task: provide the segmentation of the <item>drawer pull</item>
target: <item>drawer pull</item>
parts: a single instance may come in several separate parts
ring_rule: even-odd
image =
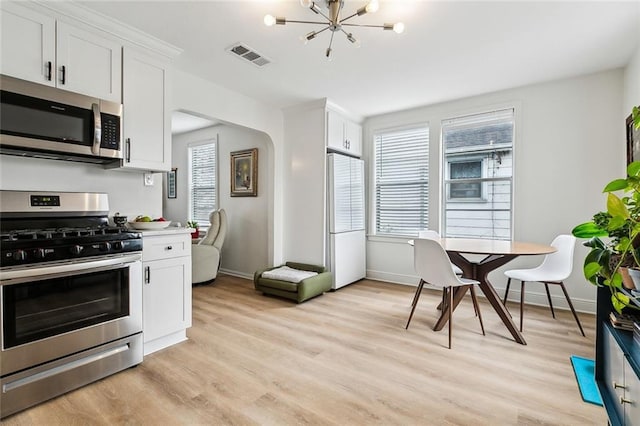
[[[625,398],[621,396],[620,399],[620,403],[623,404],[633,404],[633,401],[631,400],[625,399]]]
[[[172,250],[173,247],[172,246],[168,246],[167,245],[166,250]]]
[[[613,385],[614,389],[626,389],[626,386],[619,384],[615,381],[613,381]]]

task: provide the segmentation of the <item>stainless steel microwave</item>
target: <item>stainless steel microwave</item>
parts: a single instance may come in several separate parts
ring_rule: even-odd
[[[6,76],[0,74],[0,153],[4,154],[97,163],[108,163],[118,161],[123,157],[122,140],[122,105],[112,102],[86,96]]]

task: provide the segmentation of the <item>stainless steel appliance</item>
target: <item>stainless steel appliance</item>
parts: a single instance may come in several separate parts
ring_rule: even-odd
[[[143,357],[142,334],[142,295],[141,234],[120,226],[110,226],[108,222],[108,200],[106,194],[91,193],[0,191],[0,418],[142,362]]]
[[[98,99],[6,76],[0,75],[0,152],[5,154],[98,163],[108,163],[117,161],[123,157],[121,138],[121,127],[122,105],[117,103]]]

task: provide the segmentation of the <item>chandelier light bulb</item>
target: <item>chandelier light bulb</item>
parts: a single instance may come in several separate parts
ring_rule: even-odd
[[[405,25],[401,22],[399,22],[393,25],[393,31],[398,34],[399,34],[403,33],[405,29]]]
[[[276,21],[276,19],[274,16],[267,14],[264,18],[264,24],[267,26],[271,26],[275,25]]]
[[[300,0],[301,7],[302,6],[306,8],[310,8],[313,3],[313,0]]]
[[[326,50],[326,58],[328,61],[332,61],[333,57],[332,59],[331,54],[332,50],[329,46]]]
[[[376,12],[379,8],[379,5],[378,0],[371,0],[365,7],[366,12],[368,13],[372,13]]]

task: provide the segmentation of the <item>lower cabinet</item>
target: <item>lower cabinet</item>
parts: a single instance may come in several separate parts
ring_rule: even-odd
[[[635,426],[640,425],[640,345],[634,341],[632,332],[615,329],[609,322],[608,317],[611,311],[610,294],[608,288],[598,287],[598,294],[595,377],[611,426]]]
[[[179,342],[186,340],[186,328],[191,327],[192,317],[191,268],[191,233],[160,235],[147,235],[143,232],[143,326],[144,354],[146,355]]]

